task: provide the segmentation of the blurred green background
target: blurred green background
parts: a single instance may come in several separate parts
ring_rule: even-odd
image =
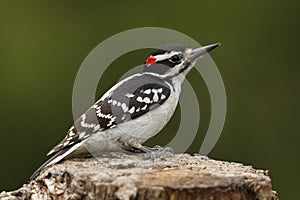
[[[71,97],[74,80],[81,63],[90,51],[103,40],[122,31],[138,27],[151,26],[170,28],[189,35],[203,45],[220,41],[223,45],[211,53],[223,77],[228,97],[228,109],[226,123],[220,139],[209,156],[217,159],[241,162],[259,168],[270,170],[274,189],[278,191],[281,199],[295,199],[298,195],[300,175],[299,146],[300,136],[298,126],[300,122],[299,105],[300,63],[299,58],[300,46],[299,42],[300,28],[299,1],[273,1],[269,0],[253,2],[239,1],[153,1],[133,1],[96,2],[88,1],[66,1],[58,3],[48,1],[31,3],[23,1],[0,1],[0,8],[0,102],[1,145],[0,150],[0,190],[11,190],[20,187],[40,164],[47,159],[46,152],[63,138],[72,121]],[[116,60],[106,72],[99,84],[98,97],[121,77],[130,67],[143,63],[150,50],[142,50],[129,53]],[[198,151],[208,125],[210,114],[210,103],[207,88],[195,70],[186,77],[194,86],[201,103],[201,121],[197,139],[189,150],[190,154]],[[165,143],[173,137],[167,134],[162,134],[152,139],[148,144]],[[176,127],[180,114],[178,109],[171,123],[163,132],[172,133]]]

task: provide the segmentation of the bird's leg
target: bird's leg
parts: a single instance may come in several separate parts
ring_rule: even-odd
[[[173,149],[170,147],[162,147],[158,145],[155,146],[151,148],[152,147],[147,147],[140,144],[134,144],[133,146],[134,148],[139,150],[147,154],[148,154],[152,161],[153,159],[153,162],[155,158],[160,157],[165,154],[170,153],[174,154],[173,153]]]
[[[152,147],[146,147],[152,151],[157,152],[173,153],[173,149],[170,147],[162,147],[158,145],[155,145],[155,146],[151,148]]]

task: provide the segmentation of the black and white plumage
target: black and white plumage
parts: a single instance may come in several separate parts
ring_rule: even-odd
[[[115,85],[109,90],[92,106],[76,120],[69,130],[65,138],[47,154],[53,156],[41,166],[30,178],[35,179],[43,168],[69,158],[81,156],[100,154],[106,151],[110,151],[127,150],[132,148],[136,148],[142,151],[147,151],[147,148],[141,145],[147,140],[155,135],[166,125],[176,109],[181,90],[181,85],[184,80],[185,76],[193,66],[196,60],[202,55],[220,45],[218,43],[195,49],[186,48],[176,45],[169,45],[161,48],[153,52],[147,59],[145,63],[144,72],[136,74],[126,78]]]

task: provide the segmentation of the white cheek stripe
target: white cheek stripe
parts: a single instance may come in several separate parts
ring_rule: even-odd
[[[157,55],[153,56],[156,60],[156,62],[159,61],[167,59],[171,57],[180,53],[182,52],[169,52],[161,55]]]

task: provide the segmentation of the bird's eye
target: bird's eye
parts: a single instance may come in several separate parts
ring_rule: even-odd
[[[183,55],[179,54],[177,55],[173,55],[170,59],[170,61],[174,63],[178,63],[180,60],[181,62],[182,56]]]

